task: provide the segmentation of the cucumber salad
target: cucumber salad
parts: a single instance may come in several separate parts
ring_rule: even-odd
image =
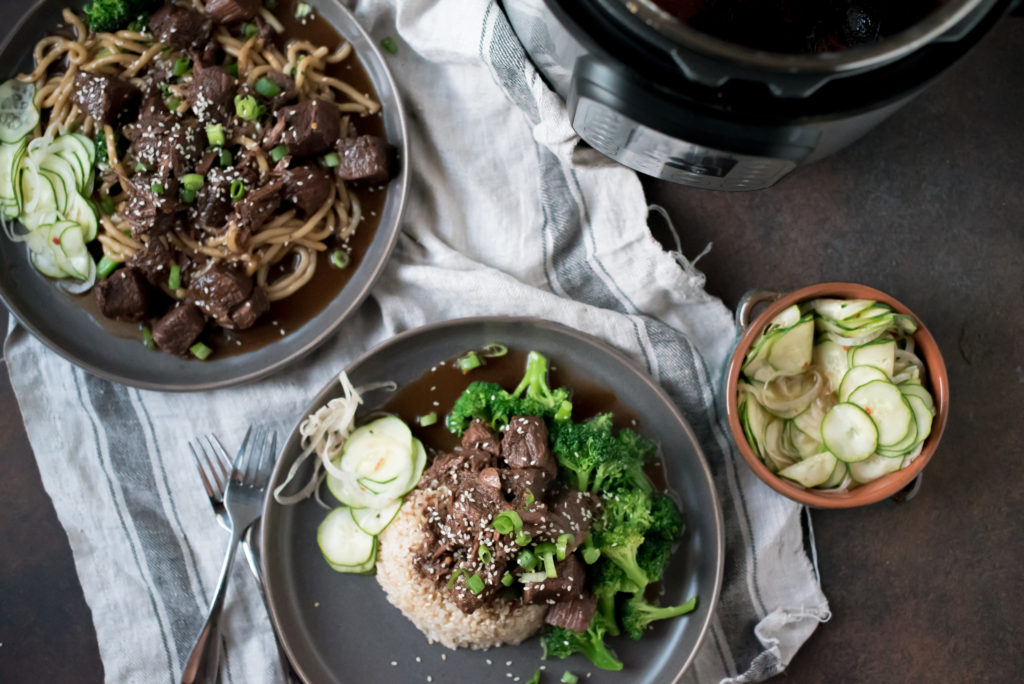
[[[71,133],[54,136],[38,136],[39,112],[34,102],[35,88],[16,79],[0,84],[0,219],[9,240],[26,243],[31,264],[43,275],[57,279],[73,279],[81,282],[64,287],[71,291],[84,291],[93,285],[97,266],[86,245],[97,237],[98,213],[91,199],[95,178],[96,147],[93,141],[83,134]],[[17,231],[13,221],[19,221],[25,231]]]
[[[829,491],[846,491],[908,466],[917,456],[930,433],[935,410],[933,397],[925,385],[925,365],[915,353],[913,336],[918,326],[912,317],[892,311],[887,305],[870,300],[822,298],[788,307],[775,317],[750,349],[743,364],[738,389],[738,415],[748,443],[770,471],[803,486]]]
[[[406,494],[416,487],[427,461],[427,450],[402,420],[394,416],[385,416],[355,428],[356,413],[364,391],[394,386],[389,383],[356,389],[343,371],[338,378],[345,396],[332,400],[304,420],[300,426],[303,451],[293,464],[283,483],[274,490],[275,500],[281,504],[292,504],[314,495],[323,507],[330,509],[318,530],[317,540],[326,561],[336,572],[369,573],[376,565],[377,537],[397,515]],[[314,456],[313,471],[304,487],[294,494],[284,494],[310,456]],[[328,491],[343,505],[331,508],[319,496],[320,484],[326,480]]]

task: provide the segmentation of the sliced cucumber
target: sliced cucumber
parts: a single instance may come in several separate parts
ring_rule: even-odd
[[[814,455],[804,460],[789,466],[779,471],[779,475],[786,478],[797,482],[806,487],[816,487],[828,481],[837,467],[838,461],[835,455],[826,451]]]
[[[921,385],[919,381],[909,381],[898,384],[898,386],[903,394],[908,397],[915,396],[923,402],[933,416],[934,414],[934,401],[930,393]]]
[[[50,236],[50,240],[56,255],[56,261],[67,274],[80,280],[84,280],[88,277],[89,265],[92,259],[85,245],[80,227],[77,223],[69,221],[63,221],[55,224]]]
[[[766,334],[776,330],[781,330],[792,327],[800,321],[801,317],[801,312],[799,306],[795,304],[788,307],[774,317],[766,328]]]
[[[792,464],[794,460],[783,453],[781,447],[781,433],[784,426],[784,421],[777,418],[773,418],[766,424],[763,441],[764,450],[767,457],[766,463],[771,471],[778,471]]]
[[[850,368],[844,376],[839,387],[838,397],[841,402],[847,401],[852,392],[867,383],[879,380],[889,382],[889,377],[882,370],[873,366],[855,366]]]
[[[872,366],[880,369],[885,372],[887,377],[891,378],[894,372],[896,342],[890,339],[877,339],[869,343],[849,350],[849,366]]]
[[[769,365],[777,371],[788,374],[794,374],[799,373],[807,369],[811,362],[814,333],[814,320],[808,315],[794,326],[778,333],[778,337],[768,350],[767,361]]]
[[[820,298],[812,301],[812,307],[820,316],[838,321],[851,317],[863,310],[872,306],[876,303],[872,300],[856,299],[844,299]]]
[[[75,222],[80,228],[85,242],[89,242],[96,238],[98,233],[99,221],[98,213],[92,201],[75,192],[70,198],[63,215],[67,220]]]
[[[771,417],[768,413],[760,404],[752,394],[747,403],[747,421],[749,428],[749,436],[752,436],[754,440],[750,445],[755,452],[761,455],[762,459],[766,457],[763,444],[764,435],[766,426]]]
[[[829,339],[825,339],[814,345],[812,353],[812,362],[821,372],[829,385],[829,389],[833,392],[838,391],[841,380],[849,368],[848,354],[846,349]]]
[[[916,443],[921,443],[930,435],[933,419],[933,411],[931,407],[927,405],[921,397],[917,395],[905,394],[905,398],[913,411],[917,428]]]
[[[374,535],[380,534],[392,521],[398,513],[402,505],[402,500],[395,500],[381,508],[371,508],[349,509],[356,525],[367,534]]]
[[[35,89],[33,84],[12,79],[0,84],[0,140],[4,143],[14,143],[19,141],[29,134],[39,124],[39,113],[34,103]]]
[[[840,403],[830,409],[826,414],[822,422],[822,440],[825,447],[839,459],[848,463],[864,460],[876,451],[878,440],[878,430],[873,420],[859,405],[848,403]]]
[[[7,204],[12,203],[17,204],[14,181],[27,147],[27,140],[14,143],[0,143],[0,199]]]
[[[860,484],[865,484],[876,480],[885,475],[900,469],[901,463],[901,459],[889,458],[884,457],[877,454],[873,454],[866,459],[861,461],[848,464],[849,471],[852,478]]]
[[[849,401],[861,407],[872,418],[878,429],[878,445],[884,447],[894,447],[904,440],[910,430],[915,429],[913,412],[897,386],[886,380],[875,380],[859,387],[849,394]]]
[[[792,428],[790,432],[793,443],[799,457],[806,458],[822,451],[822,444],[820,438],[820,421],[819,421],[814,434],[818,436],[812,436],[804,432],[795,426],[795,423],[791,424]]]
[[[843,484],[849,472],[848,464],[837,459],[837,464],[828,480],[827,480],[819,486],[823,489],[830,489],[838,487]]]
[[[317,537],[318,544],[324,557],[332,566],[351,567],[360,567],[372,559],[376,549],[376,538],[359,528],[347,507],[339,507],[332,510],[325,518],[318,528]]]
[[[771,345],[775,340],[774,335],[768,335],[761,338],[751,350],[748,354],[743,367],[742,372],[749,378],[756,381],[764,381],[770,378],[775,371],[767,364],[767,354]]]
[[[816,395],[814,391],[816,383],[821,382],[820,378],[811,373],[802,373],[797,375],[780,375],[765,383],[761,399],[766,410],[784,419],[794,418],[805,411],[815,399]]]

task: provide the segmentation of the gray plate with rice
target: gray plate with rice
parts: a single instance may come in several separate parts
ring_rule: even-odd
[[[400,387],[416,381],[439,362],[497,341],[513,349],[538,351],[577,377],[595,379],[640,419],[639,431],[660,445],[668,487],[682,505],[688,526],[662,581],[662,604],[678,604],[698,594],[698,608],[687,616],[659,623],[638,642],[621,636],[606,640],[626,666],[621,672],[602,672],[580,655],[564,660],[543,660],[539,640],[534,636],[515,646],[506,645],[483,651],[450,648],[429,641],[388,599],[375,577],[337,573],[326,564],[317,546],[316,531],[326,512],[311,499],[289,507],[267,500],[262,535],[264,573],[273,622],[298,673],[308,682],[526,682],[540,666],[546,669],[545,681],[557,681],[566,670],[595,682],[677,682],[692,661],[711,620],[721,587],[724,553],[722,516],[709,470],[693,432],[665,392],[629,359],[597,339],[557,324],[532,319],[478,318],[441,323],[404,333],[373,350],[346,369],[354,386],[392,380]],[[269,491],[281,483],[301,450],[297,427],[282,452]],[[343,393],[334,376],[299,419]],[[389,392],[377,390],[366,393],[360,415],[368,415],[388,401]]]

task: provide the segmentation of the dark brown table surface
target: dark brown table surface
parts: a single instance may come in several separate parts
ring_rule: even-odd
[[[667,207],[681,233],[685,253],[693,257],[712,241],[714,249],[699,261],[710,291],[733,307],[744,291],[760,286],[786,290],[825,280],[854,280],[890,292],[917,313],[937,338],[949,369],[952,413],[948,428],[916,498],[902,506],[887,501],[864,509],[813,512],[822,582],[833,612],[832,621],[819,627],[783,676],[791,682],[1020,681],[1024,660],[1024,312],[1024,20],[1005,20],[971,55],[865,139],[832,158],[800,170],[771,190],[748,194],[716,194],[646,181],[650,199]],[[103,677],[95,637],[65,536],[42,485],[4,369],[0,383],[0,682],[93,682]]]

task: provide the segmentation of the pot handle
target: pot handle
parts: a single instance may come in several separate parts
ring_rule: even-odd
[[[758,305],[773,302],[779,299],[783,294],[775,291],[756,289],[747,292],[741,297],[737,305],[735,316],[735,321],[737,325],[741,330],[745,330],[749,325],[753,317],[752,312]]]

